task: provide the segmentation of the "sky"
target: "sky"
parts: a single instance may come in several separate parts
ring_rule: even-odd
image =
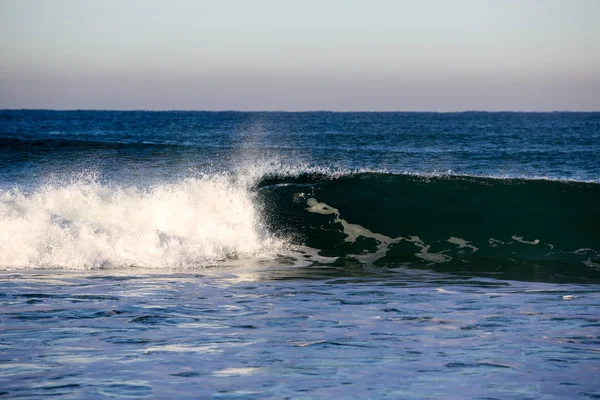
[[[600,111],[600,0],[213,0],[0,0],[0,108],[201,110],[462,111],[467,110],[566,111]]]

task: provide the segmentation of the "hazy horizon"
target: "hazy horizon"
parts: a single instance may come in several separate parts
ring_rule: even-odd
[[[401,113],[428,114],[495,113],[551,114],[554,113],[572,113],[591,114],[600,113],[600,110],[553,110],[541,111],[519,110],[468,110],[446,111],[424,110],[320,110],[275,110],[265,109],[261,110],[219,109],[138,109],[116,108],[111,109],[85,108],[0,108],[0,111],[40,111],[63,112],[144,112],[168,113],[171,112],[195,113],[200,113],[204,112],[209,113]]]
[[[134,0],[125,2],[61,0],[46,2],[31,0],[0,0],[0,109],[196,111],[384,111],[395,112],[518,111],[539,112],[600,110],[600,24],[600,1],[590,0],[555,0],[501,1],[460,0],[455,2],[417,1],[290,1],[260,0],[253,2]]]

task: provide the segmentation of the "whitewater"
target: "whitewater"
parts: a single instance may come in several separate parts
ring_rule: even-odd
[[[177,183],[160,185],[144,189],[132,187],[107,187],[94,182],[44,187],[29,195],[16,190],[0,192],[0,212],[3,229],[0,241],[0,269],[34,268],[58,268],[81,269],[129,267],[172,268],[200,267],[231,259],[265,255],[281,247],[281,243],[270,236],[262,226],[250,192],[243,184],[234,184],[228,176],[207,176],[185,179]]]

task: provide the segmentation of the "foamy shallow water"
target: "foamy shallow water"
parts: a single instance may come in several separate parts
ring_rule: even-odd
[[[368,398],[470,398],[559,399],[573,397],[594,398],[600,395],[600,318],[596,309],[600,296],[596,286],[521,282],[451,276],[418,270],[342,269],[329,266],[295,267],[253,266],[203,269],[192,273],[134,270],[90,271],[20,271],[0,273],[0,397],[27,398],[56,395],[66,398]]]

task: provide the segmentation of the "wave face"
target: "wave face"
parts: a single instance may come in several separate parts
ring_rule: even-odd
[[[265,233],[254,205],[254,196],[243,182],[238,182],[224,175],[185,179],[178,183],[157,185],[146,189],[130,187],[112,187],[88,180],[63,185],[49,184],[28,194],[16,190],[0,191],[0,269],[37,268],[66,268],[73,269],[114,268],[134,266],[156,268],[183,268],[211,265],[228,260],[264,256],[282,244]]]
[[[533,279],[562,274],[597,280],[600,270],[600,185],[592,183],[546,180],[504,179],[461,176],[425,176],[378,173],[358,173],[338,176],[307,174],[294,177],[279,176],[263,180],[260,184],[260,193],[270,229],[293,238],[297,242],[320,250],[322,255],[357,260],[361,262],[389,266],[405,265],[440,269],[451,272],[465,271],[509,274],[513,270],[515,277]]]

